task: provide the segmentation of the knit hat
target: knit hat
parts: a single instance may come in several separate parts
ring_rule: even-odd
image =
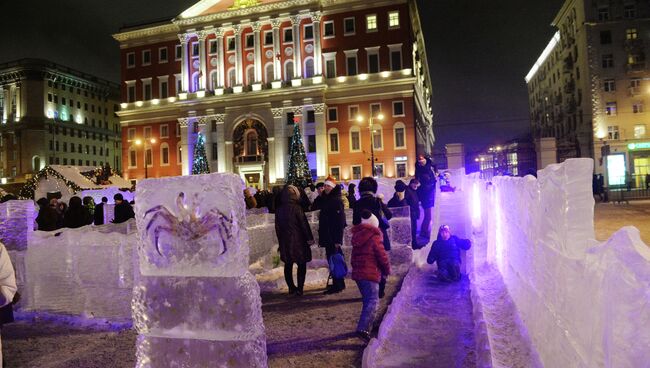
[[[377,218],[374,214],[368,210],[364,210],[361,214],[361,224],[366,224],[376,228],[380,227],[379,226],[379,222]]]
[[[328,176],[323,184],[329,186],[333,188],[336,187],[337,183],[336,184],[336,179],[331,176]]]
[[[395,184],[394,188],[396,192],[403,192],[405,191],[407,187],[405,183],[401,180],[397,180]]]

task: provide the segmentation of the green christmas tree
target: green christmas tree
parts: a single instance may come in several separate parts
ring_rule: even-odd
[[[287,179],[287,184],[297,186],[303,188],[312,184],[312,178],[301,135],[299,126],[296,122],[294,126],[294,131],[291,139],[290,152],[289,151],[290,157]]]
[[[205,174],[210,173],[206,154],[205,145],[205,140],[202,134],[198,133],[197,141],[194,147],[192,175]]]

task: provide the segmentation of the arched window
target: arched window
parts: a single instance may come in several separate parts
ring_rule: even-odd
[[[236,84],[236,73],[235,68],[230,68],[228,71],[228,87],[234,87]]]
[[[292,80],[294,76],[294,66],[293,61],[289,60],[285,62],[284,69],[284,80],[288,82]]]
[[[192,74],[192,92],[196,92],[196,91],[200,90],[199,72],[196,72]]]
[[[373,124],[372,134],[373,146],[374,150],[383,150],[383,129],[381,125],[375,124],[374,126]]]
[[[398,122],[394,124],[393,128],[394,144],[394,148],[397,149],[406,149],[406,133],[405,126],[402,122]]]
[[[177,151],[177,164],[180,165],[182,164],[182,147],[180,142],[178,143],[177,144],[177,148],[176,153]]]
[[[361,131],[360,127],[356,126],[352,126],[350,129],[349,133],[350,137],[350,152],[360,152],[361,150]]]
[[[217,70],[213,70],[210,74],[210,84],[212,87],[212,89],[213,91],[217,89],[218,87],[219,82],[218,78],[218,74]]]
[[[160,162],[161,166],[165,166],[169,165],[170,162],[169,157],[169,145],[166,143],[162,143],[160,147]]]
[[[258,137],[257,132],[253,129],[249,130],[245,133],[245,156],[257,156],[258,154]]]
[[[255,83],[255,70],[253,65],[249,65],[246,70],[247,81],[247,85],[251,85]]]
[[[39,156],[34,156],[32,160],[32,171],[36,172],[41,170],[41,160]],[[74,145],[70,145],[73,147],[74,147]]]
[[[267,63],[265,67],[265,79],[266,83],[270,83],[275,80],[274,71],[274,64],[272,63]]]
[[[312,57],[308,57],[310,58],[305,59],[304,65],[304,77],[307,78],[312,78],[314,75],[314,60]]]
[[[334,128],[332,128],[328,130],[328,149],[330,153],[339,153],[339,134],[338,129]]]

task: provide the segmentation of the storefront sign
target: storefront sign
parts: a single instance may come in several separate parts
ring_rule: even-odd
[[[637,143],[632,143],[628,144],[628,149],[630,150],[649,149],[650,149],[650,142],[641,142]]]

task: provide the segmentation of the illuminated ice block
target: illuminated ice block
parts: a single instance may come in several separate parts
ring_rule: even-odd
[[[138,229],[138,246],[139,266],[137,270],[132,307],[134,325],[139,334],[137,342],[137,367],[267,367],[266,341],[261,309],[260,289],[254,276],[249,273],[249,250],[242,180],[233,174],[211,174],[206,175],[144,180],[137,185],[135,210]]]
[[[30,200],[12,200],[0,204],[0,240],[5,246],[7,250],[23,250],[27,249],[28,237],[33,231],[34,219],[36,215],[34,202]]]

